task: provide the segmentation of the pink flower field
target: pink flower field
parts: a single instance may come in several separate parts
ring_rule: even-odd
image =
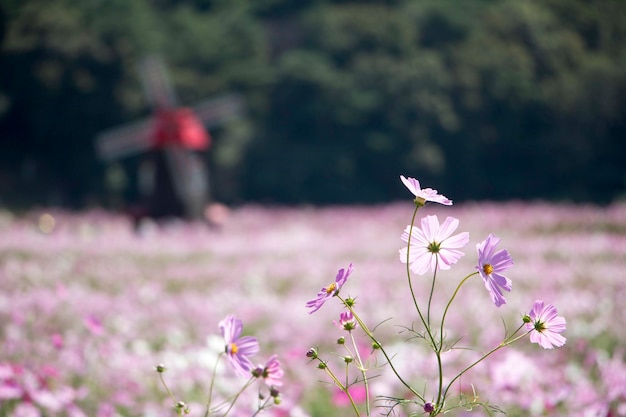
[[[160,226],[145,222],[137,233],[127,218],[100,211],[77,213],[39,210],[19,216],[0,211],[0,416],[155,417],[176,415],[175,400],[187,403],[191,416],[205,416],[207,395],[214,374],[213,401],[226,400],[247,382],[225,361],[216,359],[225,351],[219,323],[231,314],[243,321],[243,335],[257,337],[260,348],[252,363],[263,364],[275,353],[284,372],[279,404],[262,413],[271,416],[349,416],[355,413],[328,378],[305,353],[312,347],[342,375],[341,348],[335,341],[347,333],[336,324],[345,308],[332,296],[312,315],[304,305],[334,280],[339,268],[355,267],[340,294],[356,300],[355,308],[392,355],[395,369],[427,399],[435,395],[437,367],[426,343],[409,330],[420,325],[407,284],[407,265],[399,260],[399,250],[407,245],[400,239],[413,214],[414,205],[408,197],[406,202],[364,207],[297,208],[246,206],[233,209],[219,229],[191,223],[173,222]],[[428,215],[453,216],[460,220],[456,233],[469,232],[469,241],[457,265],[438,272],[432,310],[438,318],[459,282],[477,269],[477,245],[493,233],[515,261],[506,274],[513,284],[504,304],[496,308],[479,275],[471,278],[460,290],[446,318],[446,336],[458,348],[443,353],[443,372],[450,378],[467,364],[502,341],[506,331],[517,329],[537,299],[553,304],[567,321],[565,346],[546,350],[526,337],[496,353],[462,376],[453,387],[454,394],[475,397],[507,412],[508,416],[626,416],[626,205],[596,206],[514,202],[505,204],[467,203],[447,207],[430,203],[418,211],[418,218]],[[387,414],[385,397],[412,398],[368,339],[355,332],[363,352],[369,352],[369,382],[374,415]],[[240,397],[228,416],[252,416],[259,400],[255,387]],[[413,288],[419,302],[427,302],[431,282],[428,276],[412,275]],[[163,377],[174,398],[169,397],[154,367],[164,364]],[[427,415],[415,408],[395,409],[396,415]],[[485,415],[481,407],[452,415]],[[363,401],[357,384],[352,387],[356,401]]]

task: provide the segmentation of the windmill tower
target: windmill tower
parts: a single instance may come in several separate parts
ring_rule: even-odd
[[[240,116],[243,108],[241,97],[231,94],[203,101],[192,107],[181,107],[169,80],[163,63],[159,58],[149,57],[140,62],[138,68],[145,95],[152,108],[152,117],[105,131],[96,137],[96,152],[103,162],[112,162],[132,155],[143,154],[143,160],[138,173],[140,192],[142,196],[141,208],[134,213],[133,217],[179,217],[195,220],[204,218],[204,211],[210,199],[209,188],[209,175],[205,153],[211,147],[211,137],[206,129]]]

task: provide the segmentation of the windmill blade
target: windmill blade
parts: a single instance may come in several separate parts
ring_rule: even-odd
[[[127,156],[141,152],[145,152],[153,146],[153,139],[152,135],[153,127],[153,118],[146,118],[139,121],[108,130],[101,133],[96,137],[95,144],[97,154],[100,159],[106,162],[111,161]]]
[[[193,111],[206,127],[209,128],[216,126],[225,122],[242,116],[244,112],[244,101],[241,95],[237,94],[227,94],[203,101],[197,104],[192,107]]]
[[[168,109],[178,107],[178,100],[169,78],[165,65],[161,57],[155,56],[149,56],[138,62],[138,70],[143,88],[148,104],[155,110]]]

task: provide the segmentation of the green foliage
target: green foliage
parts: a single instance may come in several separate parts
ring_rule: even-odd
[[[623,196],[626,185],[624,123],[626,7],[620,0],[553,0],[383,1],[185,0],[2,1],[0,5],[0,135],[0,186],[4,194],[47,203],[57,193],[65,203],[80,206],[90,197],[102,202],[104,167],[96,159],[91,139],[100,131],[146,115],[147,109],[136,70],[137,60],[154,52],[164,57],[181,103],[187,105],[222,92],[235,91],[245,94],[248,106],[245,119],[214,131],[215,146],[211,156],[215,198],[228,202],[326,203],[375,202],[397,198],[403,190],[389,180],[403,173],[448,191],[454,200],[528,198],[607,201]],[[29,173],[35,165],[36,180]]]

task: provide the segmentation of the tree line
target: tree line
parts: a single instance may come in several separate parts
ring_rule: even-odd
[[[437,0],[305,0],[296,2],[285,0],[92,0],[0,0],[0,204],[62,204],[75,207],[109,203],[111,192],[122,192],[122,199],[133,200],[137,157],[126,158],[113,168],[98,161],[92,140],[101,131],[149,115],[136,68],[138,59],[155,53],[164,58],[180,102],[187,105],[228,92],[237,92],[245,98],[245,115],[211,131],[214,145],[208,155],[213,198],[227,203],[318,204],[374,203],[400,199],[404,194],[398,175],[414,176],[457,200],[530,199],[609,202],[623,197],[626,186],[626,48],[626,3],[619,0]]]

